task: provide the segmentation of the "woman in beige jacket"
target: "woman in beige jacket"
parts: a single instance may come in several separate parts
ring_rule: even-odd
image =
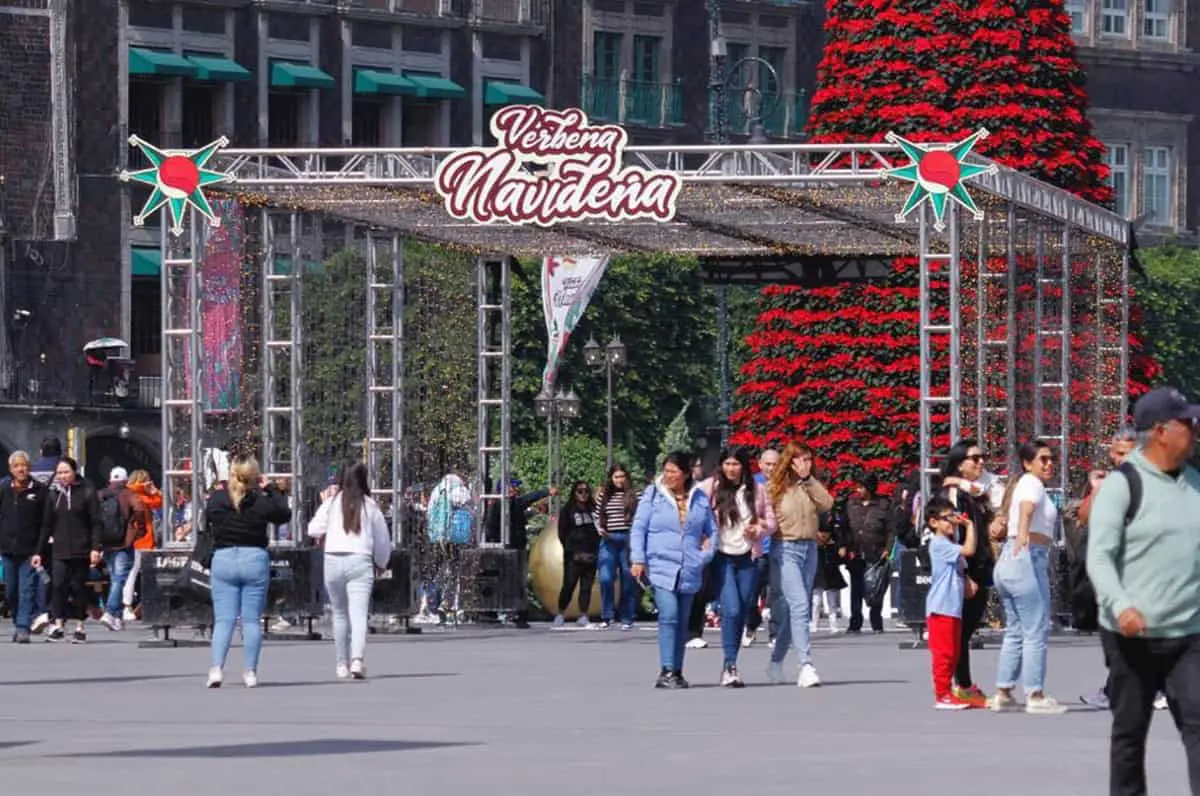
[[[821,682],[813,664],[809,628],[812,594],[818,564],[817,537],[821,514],[832,510],[833,500],[827,489],[813,475],[814,458],[811,449],[801,443],[793,442],[786,446],[768,484],[768,494],[778,524],[769,551],[779,569],[782,598],[776,601],[779,629],[767,674],[773,683],[784,683],[783,664],[790,644],[795,646],[799,667],[798,686],[805,688],[819,686]]]

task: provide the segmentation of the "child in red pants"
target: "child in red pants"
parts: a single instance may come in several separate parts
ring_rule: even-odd
[[[928,646],[931,653],[935,708],[941,710],[964,710],[973,705],[954,696],[951,689],[953,675],[960,654],[961,620],[966,580],[964,575],[965,558],[973,555],[976,548],[976,531],[971,521],[965,515],[957,513],[952,505],[943,499],[933,499],[926,508],[926,521],[931,534],[928,549],[931,566],[930,585],[926,600]],[[960,528],[965,534],[961,545],[956,542]]]

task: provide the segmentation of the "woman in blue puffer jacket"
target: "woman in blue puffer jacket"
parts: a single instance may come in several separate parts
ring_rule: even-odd
[[[631,572],[639,581],[648,572],[658,613],[658,636],[661,670],[654,687],[672,689],[689,687],[682,675],[689,612],[696,593],[701,587],[703,569],[712,561],[716,524],[708,496],[691,478],[690,453],[679,451],[668,454],[661,474],[642,495],[634,517],[630,534]]]

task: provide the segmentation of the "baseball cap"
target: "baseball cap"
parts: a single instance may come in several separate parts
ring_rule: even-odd
[[[1161,387],[1150,391],[1137,400],[1134,407],[1134,428],[1139,431],[1149,430],[1156,425],[1175,419],[1200,419],[1200,405],[1191,404],[1178,389],[1171,387]]]
[[[110,471],[109,482],[123,482],[128,480],[128,473],[126,469],[122,467],[115,467]]]

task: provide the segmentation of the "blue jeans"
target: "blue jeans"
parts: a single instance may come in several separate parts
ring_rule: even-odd
[[[263,639],[262,619],[267,597],[270,574],[269,552],[263,548],[234,547],[215,550],[213,557],[211,578],[214,619],[211,648],[213,668],[223,668],[230,648],[237,619],[241,618],[245,671],[257,671]]]
[[[1031,545],[1019,555],[1012,556],[1013,540],[1008,540],[994,569],[995,586],[1003,607],[1006,626],[997,666],[997,689],[1011,689],[1021,679],[1026,695],[1042,692],[1044,688],[1050,620],[1049,550],[1046,546]]]
[[[105,612],[112,616],[120,617],[123,604],[123,593],[125,584],[133,565],[134,553],[132,549],[105,552],[105,565],[109,574],[110,586],[105,606]]]
[[[736,666],[748,613],[757,596],[758,569],[750,554],[732,556],[717,552],[714,557],[713,568],[714,578],[713,591],[718,596],[721,627],[721,636],[725,667]]]
[[[809,626],[812,595],[818,563],[817,547],[815,541],[783,541],[773,540],[770,555],[778,559],[781,597],[775,601],[774,608],[781,613],[776,643],[771,655],[771,663],[782,663],[787,654],[789,646],[794,645],[797,653],[799,665],[812,664],[812,653]]]
[[[597,568],[601,599],[601,619],[606,622],[617,620],[632,623],[636,617],[636,591],[630,567],[628,533],[614,533],[601,539],[598,553]],[[620,581],[620,609],[614,613],[614,586],[619,573]]]
[[[30,562],[31,557],[19,558],[4,555],[3,559],[6,599],[10,612],[14,618],[14,628],[29,631],[37,598],[38,574]]]
[[[687,627],[689,614],[695,595],[691,594],[683,594],[676,591],[655,587],[654,594],[658,615],[658,639],[661,669],[682,673],[685,648],[688,637]]]

